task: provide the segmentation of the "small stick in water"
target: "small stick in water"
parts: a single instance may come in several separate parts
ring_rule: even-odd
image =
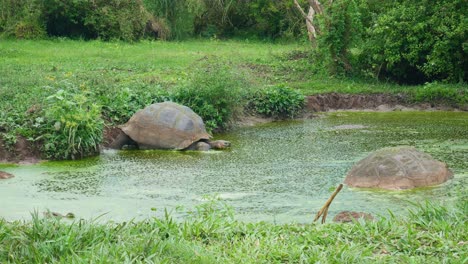
[[[330,206],[333,200],[341,189],[342,189],[343,185],[344,184],[340,184],[331,196],[326,202],[324,206],[320,209],[315,218],[314,221],[315,222],[323,215],[322,220],[322,224],[325,223],[326,218],[328,213],[329,206]]]

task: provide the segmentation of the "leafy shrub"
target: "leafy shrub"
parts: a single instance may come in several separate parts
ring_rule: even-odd
[[[103,120],[101,118],[101,107],[89,100],[91,93],[83,91],[70,91],[60,90],[48,97],[46,102],[45,115],[46,123],[44,129],[45,134],[42,137],[44,143],[43,150],[47,158],[60,159],[76,159],[92,155],[98,152],[98,145],[102,139]]]
[[[468,80],[468,76],[465,70],[468,66],[466,39],[468,32],[468,23],[463,10],[468,10],[468,2],[461,0],[421,1],[399,0],[378,13],[373,15],[374,19],[367,29],[363,48],[365,52],[361,53],[360,63],[366,65],[367,69],[374,69],[375,75],[381,78],[388,78],[402,83],[419,84],[436,80],[445,80],[453,82]],[[364,5],[361,12],[368,12],[368,8]]]
[[[413,98],[415,102],[434,102],[445,103],[455,107],[459,106],[468,105],[468,94],[466,93],[466,89],[456,89],[452,86],[445,86],[435,82],[425,84],[422,88],[416,89],[413,93]]]
[[[0,5],[0,33],[5,36],[14,37],[21,39],[31,39],[40,38],[45,36],[45,28],[42,19],[42,4],[40,1],[32,0],[25,0],[21,1],[13,0],[3,0]]]
[[[106,40],[116,39],[128,41],[132,41],[137,40],[143,37],[146,25],[149,15],[140,0],[89,0],[75,1],[43,0],[43,12],[44,20],[47,26],[47,31],[49,35],[56,36],[79,37],[88,39],[95,38]]]
[[[161,30],[158,31],[159,36],[157,37],[164,39],[176,39],[178,40],[187,38],[193,36],[194,30],[194,20],[196,15],[202,11],[203,5],[197,0],[180,0],[176,1],[170,0],[143,0],[147,9],[155,18]]]
[[[327,51],[327,64],[331,74],[350,74],[354,66],[353,64],[351,50],[360,39],[360,35],[362,28],[360,14],[355,0],[339,0],[332,3],[327,13],[324,17],[322,23],[326,25],[326,29],[323,36],[319,39],[321,48]]]
[[[468,9],[468,2],[463,0],[418,1],[406,0],[387,1],[365,0],[338,0],[325,3],[325,12],[318,21],[322,33],[319,37],[319,51],[325,55],[325,62],[332,74],[355,73],[368,77],[393,81],[404,84],[421,84],[434,81],[466,82],[468,78],[465,70],[468,66],[468,49],[466,43],[466,37],[468,33],[468,22],[463,11]]]
[[[41,38],[45,36],[45,32],[43,28],[39,25],[37,23],[31,22],[26,22],[20,21],[22,22],[17,23],[15,29],[15,37],[19,39],[36,39]]]
[[[261,39],[267,39],[288,38],[297,39],[301,34],[304,25],[302,17],[298,13],[292,1],[250,0],[252,1],[236,0],[226,1],[198,0],[203,8],[203,12],[199,12],[195,19],[195,33],[202,36],[211,37],[235,37]]]
[[[209,131],[216,129],[222,130],[227,128],[233,117],[241,112],[246,104],[245,95],[248,89],[248,85],[244,74],[234,70],[228,65],[221,62],[212,62],[209,60],[199,66],[197,70],[190,77],[188,83],[179,87],[174,95],[174,100],[179,103],[188,106],[204,120],[206,127]]]
[[[90,8],[90,1],[85,0],[81,1],[70,1],[48,0],[43,0],[43,6],[42,10],[43,14],[43,19],[46,26],[47,33],[51,36],[69,37],[78,38],[76,37],[88,39],[95,38],[98,36],[85,24],[85,20]]]
[[[196,35],[208,38],[225,37],[240,37],[272,39],[283,37],[294,39],[301,34],[303,25],[301,16],[296,13],[297,12],[292,1],[280,1],[258,0],[247,1],[241,0],[222,1],[218,0],[181,0],[177,1],[165,0],[144,0],[145,6],[156,18],[164,20],[171,33],[168,39],[182,39]]]
[[[298,115],[303,108],[305,103],[305,98],[303,94],[293,89],[281,85],[266,88],[255,93],[253,98],[251,99],[249,108],[253,109],[257,113],[270,117],[279,118],[292,118]]]
[[[145,30],[146,24],[150,16],[144,8],[143,3],[139,0],[96,0],[94,1],[90,1],[90,7],[84,20],[84,24],[93,30],[96,34],[98,38],[105,40],[116,39],[130,41],[134,41],[142,38]]]
[[[127,122],[135,112],[151,104],[171,100],[169,93],[158,86],[152,89],[145,87],[124,88],[113,93],[106,93],[100,97],[101,104],[103,105],[103,114],[107,120],[108,120],[112,123],[121,124]]]

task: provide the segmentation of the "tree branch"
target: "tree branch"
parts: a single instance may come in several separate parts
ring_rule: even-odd
[[[325,222],[328,212],[329,207],[332,202],[338,193],[342,189],[343,185],[344,184],[339,184],[339,185],[336,190],[335,190],[331,196],[326,202],[324,206],[320,209],[315,218],[314,221],[315,223],[322,215],[322,224],[325,223]]]
[[[300,12],[304,18],[305,19],[310,23],[312,23],[312,21],[309,17],[304,11],[300,5],[297,0],[294,0],[294,3],[296,7]],[[310,10],[309,11],[310,13]]]
[[[323,9],[321,3],[317,0],[308,0],[310,6],[314,9],[316,13],[321,14],[323,13]]]

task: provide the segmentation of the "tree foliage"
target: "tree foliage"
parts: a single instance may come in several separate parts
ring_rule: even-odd
[[[302,34],[302,26],[300,17],[297,15],[291,1],[283,0],[255,0],[251,1],[241,0],[182,0],[178,1],[162,0],[145,0],[146,6],[155,17],[162,19],[162,23],[167,26],[171,33],[169,38],[176,39],[181,39],[189,37],[198,36],[212,38],[220,38],[235,37],[268,39],[285,38],[291,38],[296,37]]]
[[[21,38],[35,38],[44,36],[46,32],[50,36],[60,36],[76,38],[94,39],[97,38],[105,40],[116,39],[130,41],[141,39],[144,36],[146,23],[149,15],[145,9],[141,0],[72,0],[65,1],[57,0],[22,0],[18,1],[8,0],[2,0],[2,4],[0,7],[0,32],[6,35]]]
[[[155,36],[166,39],[182,39],[192,37],[214,37],[219,38],[234,37],[270,39],[283,38],[296,38],[302,34],[302,27],[301,20],[293,6],[292,2],[287,0],[255,0],[251,1],[241,0],[100,0],[0,0],[0,33],[20,38],[30,38],[41,37],[45,35],[92,39],[98,38],[106,40],[111,39],[118,39],[130,41],[137,40],[147,36]],[[150,32],[145,32],[149,25]]]
[[[42,21],[42,6],[39,1],[25,0],[0,0],[0,33],[4,33],[18,38],[23,38],[30,39],[43,37],[45,34],[45,30]]]
[[[468,2],[464,0],[423,0],[419,1],[407,0],[386,1],[380,0],[337,0],[322,1],[316,22],[320,33],[317,40],[319,53],[333,75],[356,75],[411,84],[417,84],[435,81],[466,82],[468,78],[466,71],[468,67],[468,19],[463,11],[468,10]],[[297,6],[311,5],[313,1],[297,0],[297,4],[292,0],[81,0],[0,0],[0,34],[20,38],[41,38],[45,36],[61,36],[74,38],[135,41],[147,37],[178,40],[193,37],[215,38],[284,39],[304,39],[306,26]]]
[[[400,83],[416,84],[440,80],[455,82],[468,80],[466,70],[468,66],[468,43],[466,39],[468,31],[468,20],[463,12],[468,9],[468,2],[461,0],[414,1],[408,0],[401,0],[389,2],[376,0],[358,0],[352,1],[336,0],[328,8],[322,19],[325,26],[325,32],[321,39],[321,50],[332,59],[328,62],[333,73],[360,74],[377,78],[393,80]]]

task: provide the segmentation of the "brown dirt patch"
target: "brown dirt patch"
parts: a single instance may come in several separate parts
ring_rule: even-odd
[[[25,138],[18,135],[16,143],[12,146],[7,146],[3,139],[0,137],[0,163],[9,163],[32,164],[37,163],[41,161],[41,155],[40,150],[41,142],[35,142],[29,141]]]
[[[334,223],[335,222],[342,223],[350,223],[354,221],[355,220],[363,219],[369,221],[375,220],[374,219],[374,218],[371,214],[362,212],[347,211],[343,211],[339,213],[333,218]]]
[[[326,94],[307,96],[306,103],[306,110],[312,112],[320,112],[338,110],[361,110],[384,111],[426,110],[454,110],[454,108],[442,105],[432,105],[427,103],[415,104],[410,103],[407,97],[401,94],[347,94],[330,93]]]

